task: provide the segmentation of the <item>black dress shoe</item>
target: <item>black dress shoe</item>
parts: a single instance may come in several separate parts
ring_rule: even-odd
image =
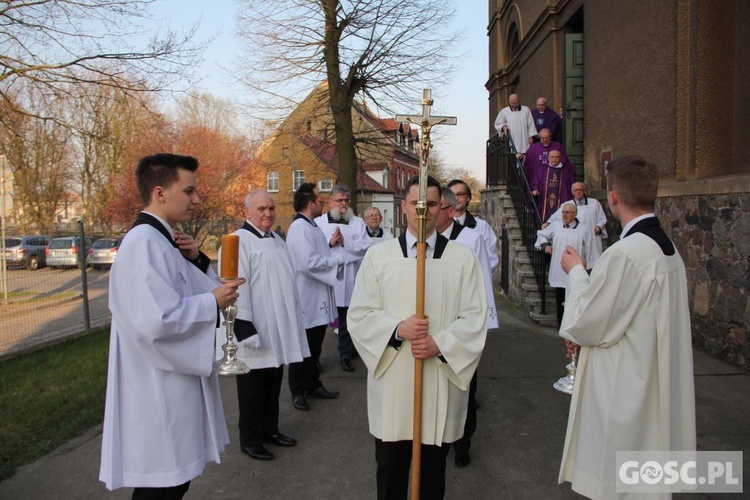
[[[254,459],[259,460],[268,461],[273,460],[274,457],[272,453],[271,453],[261,445],[257,447],[245,446],[241,446],[241,451],[249,456]]]
[[[353,372],[355,369],[353,365],[352,361],[353,360],[344,358],[340,361],[342,369],[347,372]]]
[[[464,468],[470,464],[471,460],[469,452],[462,453],[455,453],[455,465],[460,468]]]
[[[316,399],[336,399],[339,395],[339,391],[328,391],[323,385],[313,390],[309,390],[305,393],[307,398]]]
[[[264,443],[277,445],[283,447],[291,447],[296,445],[297,441],[293,438],[289,436],[285,435],[281,433],[278,433],[267,436],[264,440]]]
[[[309,411],[310,409],[309,405],[306,400],[305,396],[294,396],[292,399],[293,405],[295,409],[302,411]]]

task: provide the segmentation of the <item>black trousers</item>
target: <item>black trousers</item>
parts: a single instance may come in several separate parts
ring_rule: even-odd
[[[558,325],[561,326],[561,324],[564,312],[564,305],[566,293],[566,288],[555,288],[556,299],[557,317]]]
[[[378,500],[406,500],[409,489],[410,472],[412,453],[412,441],[385,442],[376,438],[375,443],[377,470],[376,479]],[[421,465],[420,498],[424,500],[440,500],[444,498],[445,489],[446,458],[451,444],[444,444],[440,446],[434,445],[421,445]]]
[[[190,481],[189,481],[181,485],[170,487],[135,487],[132,496],[132,500],[181,500],[190,487]]]
[[[340,361],[346,359],[351,360],[357,358],[357,353],[347,327],[347,317],[348,307],[337,307],[338,317],[338,348]]]
[[[306,329],[306,335],[311,355],[300,362],[289,364],[289,384],[291,393],[293,397],[303,395],[309,390],[314,390],[321,386],[318,364],[322,349],[322,345],[325,335],[327,325],[322,325]]]
[[[236,379],[239,408],[239,426],[240,446],[260,447],[265,437],[278,433],[279,405],[279,398],[283,375],[283,366],[270,368],[254,369],[243,375],[238,375]]]
[[[470,383],[468,400],[467,415],[465,423],[463,436],[458,440],[453,443],[456,455],[459,455],[468,453],[471,446],[471,439],[476,429],[477,419],[477,413],[476,396],[478,381],[477,371],[476,370]]]

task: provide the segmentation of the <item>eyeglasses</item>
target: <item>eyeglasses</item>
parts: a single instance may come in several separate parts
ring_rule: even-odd
[[[330,201],[338,203],[347,203],[347,205],[350,201],[350,199],[348,198],[342,198],[340,199],[331,199]]]
[[[381,218],[381,215],[377,214],[373,214],[365,217],[367,219],[377,219]]]
[[[465,197],[469,194],[466,192],[456,192],[458,193],[454,193],[456,197]]]

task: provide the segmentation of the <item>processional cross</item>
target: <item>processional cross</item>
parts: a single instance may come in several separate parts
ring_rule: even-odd
[[[421,127],[422,133],[420,159],[419,188],[419,198],[416,206],[417,220],[417,245],[416,318],[425,319],[424,305],[425,301],[425,274],[426,244],[425,223],[427,207],[426,203],[427,173],[429,162],[430,151],[432,147],[431,132],[432,127],[438,125],[457,125],[457,117],[439,116],[431,116],[431,109],[433,102],[430,89],[424,89],[422,100],[422,115],[395,115],[396,122],[406,122],[415,124]],[[411,484],[411,500],[419,500],[421,471],[421,444],[423,359],[415,359],[414,386],[413,445],[412,451]]]

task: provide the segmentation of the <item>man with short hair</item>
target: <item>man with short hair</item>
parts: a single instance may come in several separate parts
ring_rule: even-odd
[[[560,325],[563,316],[565,296],[568,279],[560,264],[560,259],[566,247],[574,248],[582,257],[588,269],[592,266],[588,265],[591,250],[594,244],[594,235],[589,226],[581,223],[577,217],[577,209],[575,205],[565,204],[561,209],[562,219],[551,223],[545,228],[537,231],[537,239],[534,247],[552,256],[548,274],[548,281],[551,287],[555,288],[556,295],[557,317],[558,325]]]
[[[593,240],[594,247],[589,250],[587,262],[589,268],[592,268],[601,255],[603,248],[603,239],[607,237],[606,227],[607,217],[600,203],[597,199],[588,198],[585,193],[586,185],[582,182],[577,182],[572,185],[571,191],[573,195],[573,199],[562,204],[561,209],[554,213],[542,227],[544,228],[548,224],[557,220],[561,220],[562,212],[562,207],[568,204],[574,204],[577,208],[577,218],[585,225],[592,228],[595,236]]]
[[[123,239],[109,280],[109,305],[112,315],[106,397],[99,478],[111,490],[123,487],[134,487],[132,499],[180,499],[187,492],[191,480],[201,474],[207,462],[220,462],[219,455],[229,441],[217,376],[213,368],[216,331],[220,310],[234,303],[244,279],[220,285],[206,255],[200,252],[194,238],[174,228],[179,224],[188,222],[200,201],[196,183],[197,160],[193,157],[170,154],[158,154],[140,159],[136,171],[136,182],[145,207]]]
[[[342,256],[334,256],[330,248],[340,243],[342,238],[340,231],[336,230],[328,241],[314,220],[322,214],[323,201],[315,185],[311,183],[303,183],[294,195],[293,204],[296,214],[287,234],[287,245],[291,254],[295,272],[295,280],[299,295],[303,313],[304,323],[310,354],[302,362],[289,364],[289,383],[294,408],[301,411],[311,410],[306,398],[334,399],[339,395],[339,391],[328,391],[320,380],[319,360],[327,326],[337,318],[334,287],[342,277],[344,261]]]
[[[561,204],[571,199],[572,195],[571,190],[572,185],[575,181],[575,171],[571,168],[567,168],[561,162],[561,151],[553,150],[548,153],[548,164],[539,169],[529,185],[532,190],[532,195],[536,198],[538,208],[542,223],[547,222],[554,212],[558,210]]]
[[[618,452],[658,451],[694,451],[696,447],[694,383],[688,288],[684,263],[673,243],[661,227],[654,213],[658,187],[658,169],[649,160],[635,156],[618,158],[607,166],[606,173],[609,208],[623,226],[622,238],[605,251],[589,275],[578,252],[568,247],[562,255],[561,264],[569,279],[565,313],[560,331],[562,338],[581,346],[559,478],[560,483],[570,481],[574,491],[594,499],[617,497],[616,464]]]
[[[542,132],[542,129],[547,129],[550,131],[552,140],[558,143],[562,142],[562,119],[557,113],[548,107],[546,97],[539,97],[536,102],[536,107],[531,111],[535,126],[538,132]]]
[[[537,133],[532,114],[529,107],[520,105],[519,96],[513,93],[508,99],[509,105],[501,109],[496,118],[494,126],[499,135],[503,137],[509,134],[514,144],[517,154],[517,159],[522,159],[524,154],[529,146],[533,143],[533,138]]]
[[[487,303],[479,262],[470,250],[439,235],[435,229],[440,203],[440,184],[432,177],[427,178],[425,230],[426,240],[425,285],[425,318],[420,319],[415,316],[417,260],[417,218],[416,207],[419,197],[419,177],[414,177],[406,183],[402,205],[408,224],[408,230],[398,238],[371,247],[364,258],[356,283],[349,311],[349,324],[353,340],[368,370],[368,408],[370,433],[375,437],[376,479],[378,499],[407,499],[412,452],[414,373],[415,358],[423,360],[423,388],[420,494],[423,499],[440,499],[444,497],[446,458],[450,443],[461,437],[465,421],[469,386],[483,349],[486,337]]]
[[[449,187],[443,186],[441,190],[441,207],[437,222],[436,228],[439,234],[472,250],[480,262],[488,303],[488,331],[499,327],[494,297],[492,276],[488,257],[482,236],[476,231],[467,228],[454,220],[457,197]],[[476,394],[478,383],[477,370],[471,380],[467,410],[467,416],[463,436],[453,443],[455,454],[454,463],[460,468],[468,466],[471,461],[470,453],[471,441],[476,428],[477,408]]]
[[[468,205],[472,198],[472,193],[470,188],[467,183],[459,179],[454,179],[447,184],[456,197],[455,212],[455,221],[462,225],[474,230],[478,232],[482,237],[487,250],[487,255],[490,265],[490,270],[493,274],[499,262],[497,247],[498,240],[493,230],[486,221],[471,214],[468,210]]]
[[[241,451],[256,460],[271,460],[275,457],[263,444],[271,444],[284,447],[295,446],[296,440],[279,432],[279,398],[282,382],[284,365],[299,362],[310,356],[299,297],[295,282],[295,273],[292,258],[283,239],[272,231],[275,220],[275,204],[273,198],[265,191],[256,190],[247,194],[243,208],[245,219],[243,226],[233,233],[240,238],[238,275],[247,281],[239,288],[240,296],[234,330],[238,345],[237,357],[246,363],[250,369],[249,373],[236,376],[237,392],[239,407],[239,438]],[[217,353],[222,354],[221,346],[225,339],[217,335]]]
[[[373,244],[367,233],[365,222],[357,216],[349,205],[350,197],[350,192],[347,186],[339,184],[333,187],[329,199],[330,211],[326,214],[322,214],[314,220],[327,239],[331,240],[331,247],[333,255],[344,260],[343,279],[336,282],[335,291],[338,316],[338,348],[340,365],[345,372],[354,372],[353,360],[357,355],[347,327],[347,312],[357,272],[368,248]],[[334,234],[340,234],[339,241],[333,242]]]
[[[379,208],[372,206],[366,209],[363,214],[368,236],[375,243],[388,240],[394,237],[390,231],[385,231],[381,226],[381,224],[383,219]]]
[[[551,151],[559,151],[561,155],[561,163],[564,168],[575,171],[574,166],[565,153],[560,143],[552,140],[552,135],[549,129],[542,129],[539,133],[539,141],[530,146],[526,152],[525,158],[523,164],[524,173],[530,185],[538,171],[542,169],[548,165],[548,156]]]

